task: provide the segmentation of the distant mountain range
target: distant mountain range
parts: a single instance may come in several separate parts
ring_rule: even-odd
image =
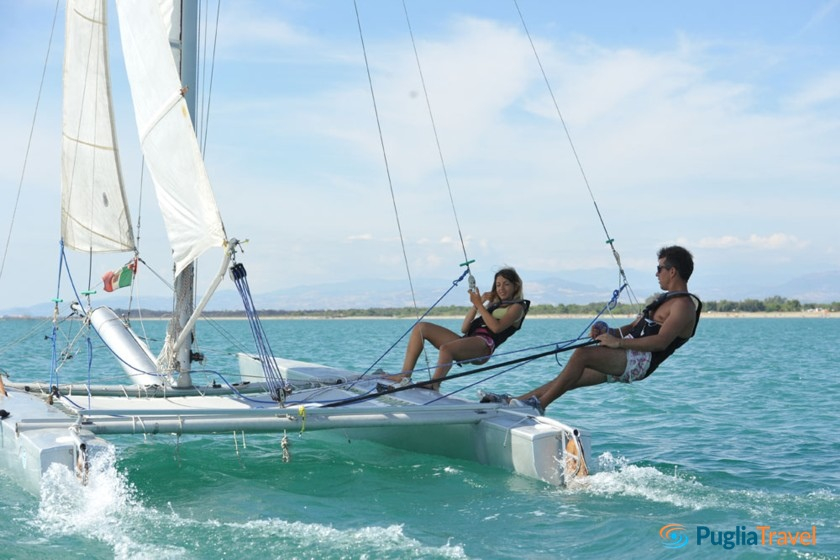
[[[252,295],[257,309],[293,311],[412,307],[414,303],[406,282],[394,280],[368,280],[285,288]],[[708,285],[692,284],[692,289],[707,301],[759,299],[777,296],[806,303],[830,303],[840,301],[840,270],[806,275],[776,286],[736,285],[713,284],[714,279],[705,279]],[[525,285],[526,296],[535,304],[583,304],[606,301],[616,287],[598,286],[573,279],[524,274],[524,278],[534,278]],[[452,285],[450,280],[419,280],[414,283],[415,297],[420,308],[430,307]],[[240,310],[242,306],[239,294],[233,290],[224,290],[217,293],[207,308],[212,311]],[[51,316],[52,303],[34,305],[0,310],[0,316]],[[467,285],[465,281],[452,289],[439,305],[465,305]],[[163,311],[171,309],[171,299],[167,297],[145,297],[138,303],[142,308]],[[98,304],[125,307],[125,301],[120,293],[97,299]],[[636,293],[637,298],[643,299],[652,294]],[[586,277],[582,273],[569,276]]]
[[[715,286],[709,285],[700,287],[692,284],[692,289],[703,296],[704,300],[715,301],[727,300],[732,301],[742,301],[748,299],[756,299],[761,300],[771,297],[778,296],[791,300],[797,300],[801,303],[817,303],[822,304],[840,302],[840,270],[808,274],[797,277],[779,285],[769,285],[765,286],[746,283],[731,285],[731,278],[727,278],[725,283]]]

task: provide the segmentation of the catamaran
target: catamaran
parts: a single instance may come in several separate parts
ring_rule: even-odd
[[[74,284],[71,308],[85,327],[90,327],[116,357],[129,381],[125,384],[61,383],[54,362],[47,378],[32,372],[16,372],[15,379],[32,377],[31,381],[6,383],[9,394],[0,405],[9,413],[0,422],[0,460],[5,471],[36,493],[44,474],[51,468],[68,468],[84,482],[92,458],[111,454],[115,445],[108,437],[120,434],[169,434],[304,433],[313,438],[320,431],[341,431],[342,436],[367,439],[402,449],[479,462],[560,486],[586,474],[590,442],[587,433],[542,415],[538,409],[472,401],[426,388],[423,383],[400,386],[360,372],[274,357],[249,292],[244,265],[238,261],[240,242],[226,233],[204,164],[192,121],[195,85],[197,9],[195,1],[120,0],[116,2],[123,51],[144,161],[151,175],[173,256],[175,305],[162,350],[157,355],[115,310],[94,304],[94,291],[77,292]],[[105,0],[68,0],[66,10],[62,151],[61,266],[66,266],[65,250],[92,254],[118,252],[134,254],[126,265],[103,278],[105,292],[129,283],[139,263],[116,142],[108,57],[108,20]],[[192,376],[191,363],[200,357],[193,345],[197,322],[211,297],[229,273],[240,291],[254,336],[256,351],[238,354],[239,367],[202,386]],[[208,250],[222,253],[218,271],[196,305],[194,261]],[[55,317],[63,303],[57,293]]]

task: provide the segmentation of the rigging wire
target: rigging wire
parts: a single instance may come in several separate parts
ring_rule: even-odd
[[[576,344],[568,345],[536,354],[514,359],[498,364],[480,367],[460,373],[450,374],[442,378],[416,382],[400,386],[391,386],[381,393],[371,393],[349,398],[323,405],[324,408],[341,406],[372,399],[382,396],[420,387],[425,387],[430,385],[479,373],[490,370],[531,361],[535,360],[539,358],[583,347],[598,344],[594,339]]]
[[[449,196],[454,219],[456,225],[465,263],[470,263],[456,208],[447,170],[435,121],[419,55],[405,0],[402,2],[408,30],[410,36],[420,81],[421,83],[437,150],[439,157],[443,175]],[[474,285],[474,280],[470,274],[471,282],[471,289]],[[469,266],[466,264],[468,271]]]
[[[596,200],[589,181],[565,120],[560,109],[552,87],[521,10],[517,0],[513,0],[513,2],[532,50],[551,99],[562,126],[585,185],[588,191],[606,238],[606,242],[609,246],[619,269],[620,283],[627,284],[629,290],[629,284],[622,266],[620,256],[614,245],[614,239],[610,236],[601,212]]]
[[[414,327],[422,321],[460,282],[469,273],[466,269],[459,278],[453,282],[449,289],[444,292],[438,299],[421,314],[416,318],[415,322],[410,325],[401,336],[372,363],[362,375],[363,378],[366,375],[382,360],[407,336],[413,331]],[[431,375],[432,368],[427,357],[426,361],[427,365],[426,370]],[[416,369],[412,371],[420,371]]]
[[[206,3],[198,1],[196,7],[197,13],[195,25],[196,43],[195,86],[196,90],[195,95],[195,102],[194,129],[197,140],[201,146],[200,138],[203,130],[204,118],[207,113],[202,108],[204,100],[202,96],[203,88],[205,57],[199,55],[199,50],[202,50],[201,55],[206,54],[206,36],[203,32],[206,28],[206,18],[207,16]],[[205,18],[203,22],[201,18]],[[198,63],[202,60],[202,64]]]
[[[209,1],[199,2],[198,7],[199,14],[198,18],[199,23],[196,30],[197,42],[203,51],[203,56],[200,57],[201,65],[196,60],[196,104],[194,117],[196,125],[196,134],[200,147],[200,152],[204,154],[207,142],[210,113],[210,103],[215,65],[216,49],[218,41],[218,36],[221,0],[217,0],[215,16],[215,26],[212,32],[212,53],[210,57],[206,56],[209,41],[210,27],[209,19],[210,15]],[[207,67],[209,58],[209,79]]]
[[[206,150],[207,139],[209,134],[210,109],[213,85],[216,55],[216,49],[218,42],[218,38],[219,22],[221,6],[221,0],[217,0],[215,28],[214,26],[213,44],[212,53],[210,59],[210,72],[209,81],[206,90],[206,97],[203,128],[203,132],[201,140],[201,151],[203,155]]]
[[[235,263],[229,270],[242,299],[246,314],[258,352],[265,379],[273,398],[282,404],[286,396],[291,390],[282,375],[273,357],[268,337],[264,330],[252,298],[245,268],[241,263]]]
[[[465,268],[465,272],[458,281],[459,283],[468,273],[470,290],[475,290],[476,282],[469,265],[473,262],[468,255],[457,211],[440,140],[427,86],[406,2],[403,0],[402,4],[407,28],[410,38],[419,77],[438,155],[444,180],[446,186],[464,260],[462,264]],[[426,315],[448,294],[457,282],[426,311],[421,316],[417,311],[417,306],[415,301],[416,324]],[[422,351],[427,369],[431,374],[431,365],[426,345],[423,345]],[[394,343],[401,341],[408,332]]]
[[[16,216],[19,204],[32,142],[34,135],[35,125],[42,95],[44,89],[44,85],[53,38],[56,26],[57,17],[59,12],[60,0],[56,0],[52,24],[40,82],[28,138],[17,191],[14,203],[2,260],[0,263],[0,280],[4,271],[9,249]]]
[[[376,98],[373,86],[369,62],[367,54],[357,1],[354,0],[354,7],[362,52],[364,59],[368,82],[377,128],[389,188],[397,227],[405,266],[413,302],[415,309],[418,307],[410,268],[398,209],[388,160]]]

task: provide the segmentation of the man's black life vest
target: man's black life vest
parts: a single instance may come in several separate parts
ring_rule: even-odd
[[[659,323],[653,320],[653,315],[658,308],[667,301],[675,297],[691,297],[696,303],[696,318],[691,337],[695,335],[702,309],[702,301],[694,294],[684,291],[664,292],[650,304],[643,309],[641,319],[631,330],[629,334],[634,338],[641,338],[658,334],[661,327]],[[677,337],[663,350],[651,352],[651,363],[644,377],[649,375],[667,358],[677,349],[687,342],[689,338]]]

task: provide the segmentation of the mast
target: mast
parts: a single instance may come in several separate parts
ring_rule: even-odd
[[[223,264],[232,258],[221,217],[206,170],[196,134],[194,117],[196,104],[198,7],[197,0],[117,0],[122,46],[142,151],[154,184],[156,196],[164,221],[175,267],[175,289],[172,319],[167,329],[166,341],[158,359],[158,371],[168,377],[168,382],[177,387],[191,387],[191,361],[196,358],[193,350],[193,329],[197,316],[225,275],[223,270],[218,274],[199,304],[195,304],[195,261],[209,248],[223,249]]]
[[[177,44],[172,43],[173,55],[177,54],[175,59],[182,85],[187,89],[184,95],[195,128],[196,111],[197,43],[197,23],[198,19],[197,0],[174,0],[173,11],[173,27],[170,33],[170,41],[174,34],[178,40]],[[172,341],[178,340],[194,312],[195,304],[195,262],[191,262],[176,276],[174,282],[174,294],[173,315],[168,327],[168,338]],[[177,373],[173,380],[173,385],[177,387],[192,387],[191,374],[193,331],[188,344],[184,344],[170,357],[171,363],[166,365],[173,373]]]

